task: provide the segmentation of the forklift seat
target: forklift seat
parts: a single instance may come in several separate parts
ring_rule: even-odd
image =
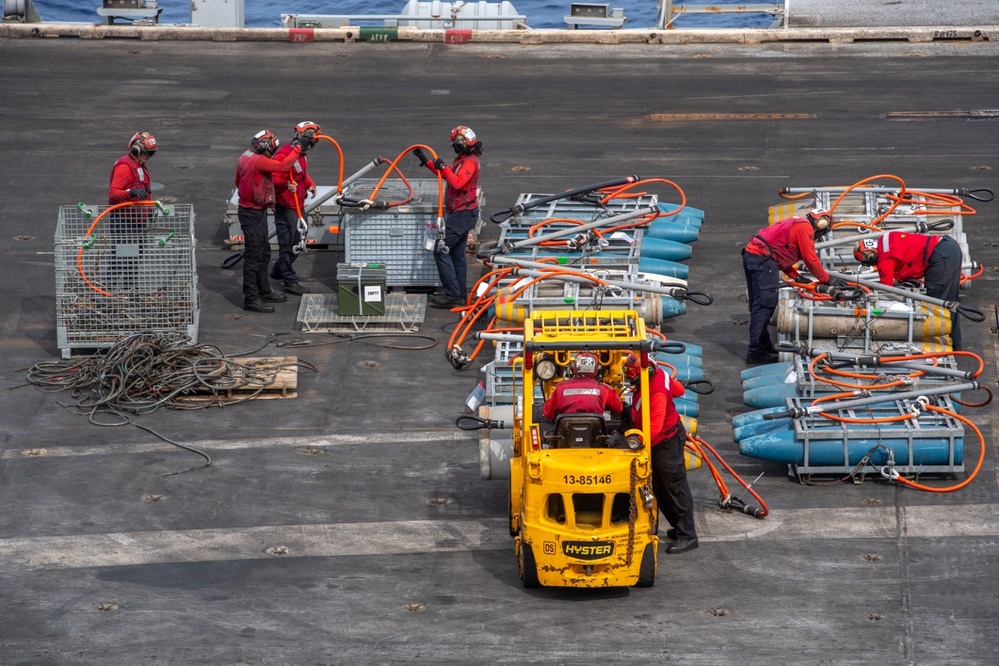
[[[561,440],[562,447],[571,448],[603,447],[606,436],[606,426],[603,415],[591,413],[568,413],[557,415],[555,423],[555,433]]]

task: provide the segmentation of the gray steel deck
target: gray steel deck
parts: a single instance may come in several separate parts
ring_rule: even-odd
[[[2,179],[0,424],[0,662],[7,664],[865,664],[990,664],[999,650],[999,499],[994,442],[996,406],[968,411],[990,442],[979,478],[957,494],[931,495],[878,483],[802,486],[789,479],[785,467],[740,457],[732,441],[730,416],[743,411],[740,380],[747,331],[739,248],[763,224],[780,187],[853,182],[880,173],[896,173],[914,187],[997,187],[999,126],[994,119],[889,120],[886,112],[997,108],[997,43],[724,46],[523,46],[22,39],[0,41]],[[691,473],[701,547],[683,556],[663,556],[652,590],[522,590],[507,526],[506,484],[479,480],[477,439],[451,425],[480,374],[451,369],[443,355],[456,316],[429,309],[419,333],[437,338],[433,350],[406,351],[392,339],[350,342],[295,330],[296,297],[268,316],[241,311],[240,271],[226,271],[223,221],[236,159],[254,132],[268,126],[286,140],[301,119],[313,119],[344,148],[350,169],[422,141],[445,151],[450,127],[468,123],[484,141],[482,186],[490,198],[486,214],[513,204],[520,192],[553,192],[633,173],[675,180],[706,217],[691,263],[691,285],[716,297],[712,307],[692,306],[666,329],[673,337],[705,346],[704,371],[717,390],[702,399],[698,430],[759,490],[772,509],[765,521],[716,510],[717,490],[705,470]],[[212,467],[169,477],[199,459],[137,427],[100,427],[64,408],[72,397],[24,386],[24,367],[57,358],[52,238],[60,204],[104,203],[109,169],[137,129],[153,131],[161,146],[150,165],[158,196],[195,205],[201,341],[235,353],[300,357],[319,369],[299,374],[298,397],[202,411],[158,411],[135,422],[213,455]],[[975,258],[988,269],[964,297],[990,314],[996,302],[997,201],[964,222]],[[986,382],[995,387],[997,342],[992,315],[983,325],[964,324],[965,347],[984,354]],[[334,293],[336,256],[314,251],[296,265],[313,293]],[[333,152],[320,146],[310,158],[316,181],[332,185],[337,170]],[[278,346],[288,337],[306,337],[312,346]],[[691,120],[653,120],[653,114],[686,114]],[[968,441],[969,469],[978,450]]]

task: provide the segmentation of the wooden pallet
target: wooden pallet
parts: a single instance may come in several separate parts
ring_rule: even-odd
[[[252,371],[267,376],[273,373],[273,381],[261,390],[257,381],[245,378],[242,368],[235,368],[235,384],[228,388],[213,391],[207,388],[197,390],[192,394],[184,397],[183,401],[196,402],[212,402],[216,397],[223,401],[230,401],[250,396],[254,399],[292,399],[297,397],[297,378],[298,374],[297,357],[237,357],[230,360],[243,366],[252,366]]]

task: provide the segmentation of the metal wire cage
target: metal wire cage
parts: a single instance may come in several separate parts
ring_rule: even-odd
[[[345,235],[345,262],[352,264],[383,263],[386,270],[386,284],[391,287],[436,287],[441,284],[433,253],[424,247],[425,232],[431,224],[432,240],[436,240],[436,221],[438,189],[436,179],[415,179],[410,181],[413,192],[413,200],[405,205],[395,206],[386,210],[376,209],[362,210],[354,208],[347,209],[344,223]],[[378,198],[390,201],[407,198],[407,191],[402,182],[388,180],[379,191]],[[370,195],[378,181],[374,179],[360,178],[344,191],[347,196],[362,199]]]
[[[170,206],[139,205],[116,209],[100,217],[108,207],[79,205],[60,207],[54,243],[57,339],[63,358],[69,358],[74,349],[95,349],[111,347],[121,338],[143,331],[182,333],[193,343],[197,342],[199,307],[195,255],[194,212],[191,204]]]

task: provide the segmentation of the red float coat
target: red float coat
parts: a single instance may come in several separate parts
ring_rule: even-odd
[[[293,146],[293,150],[282,160],[276,160],[250,150],[245,151],[238,160],[235,177],[235,182],[237,189],[239,206],[250,209],[260,209],[273,207],[275,200],[275,192],[272,176],[275,172],[290,170],[300,154],[298,146]]]
[[[477,187],[480,169],[479,157],[473,154],[458,155],[451,165],[441,169],[441,174],[447,184],[444,205],[445,212],[454,212],[478,208]],[[427,168],[436,173],[431,160],[426,163]]]
[[[151,180],[148,170],[130,153],[118,159],[111,169],[108,199],[109,205],[126,202],[132,200],[128,193],[130,189],[141,188],[149,192],[151,188]]]
[[[612,388],[592,378],[586,377],[573,377],[559,383],[544,404],[543,413],[546,418],[552,420],[559,414],[574,413],[587,413],[602,414],[608,408],[611,412],[620,413],[623,409],[623,405],[619,396]]]
[[[656,371],[649,381],[650,403],[650,438],[653,446],[675,434],[680,417],[675,407],[674,398],[684,394],[685,390],[680,382],[668,376],[662,369],[657,367]],[[631,421],[632,427],[639,427],[641,423],[641,405],[642,395],[638,384],[632,399],[631,412]]]
[[[813,226],[806,218],[792,217],[778,222],[759,231],[745,248],[747,253],[772,257],[780,269],[792,279],[797,279],[800,275],[793,265],[799,261],[803,261],[810,272],[818,282],[825,284],[829,278],[816,253]]]
[[[922,279],[927,269],[929,257],[943,236],[929,235],[892,231],[878,240],[877,248],[878,256],[877,265],[880,281],[887,285],[894,285],[896,281],[901,282]]]
[[[307,158],[306,154],[301,154],[295,162],[289,171],[280,171],[274,172],[273,177],[277,204],[290,209],[302,210],[309,189],[316,186],[307,171]],[[281,160],[293,150],[290,143],[279,147],[273,156],[274,160]],[[292,178],[296,185],[296,192],[290,192],[287,186]],[[295,198],[297,197],[298,203],[297,208]]]

